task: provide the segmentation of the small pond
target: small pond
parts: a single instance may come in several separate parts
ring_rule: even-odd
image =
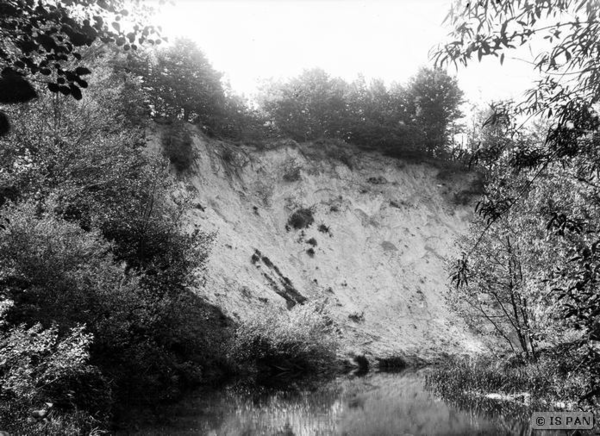
[[[278,380],[277,386],[259,386],[245,382],[235,382],[217,391],[193,394],[181,403],[162,411],[162,415],[167,417],[147,428],[139,426],[137,432],[127,434],[172,436],[195,435],[222,436],[248,436],[257,435],[280,436],[355,435],[359,436],[442,435],[531,435],[528,423],[529,412],[503,414],[498,407],[483,408],[478,405],[444,401],[425,387],[426,370],[397,373],[374,373],[363,376],[347,376],[324,382],[311,382],[304,380]]]

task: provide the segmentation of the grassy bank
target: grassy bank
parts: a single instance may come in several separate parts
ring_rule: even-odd
[[[592,375],[581,368],[576,367],[572,356],[559,350],[553,350],[542,354],[535,362],[528,362],[517,356],[502,358],[487,356],[452,358],[435,368],[427,378],[427,385],[445,399],[463,408],[476,409],[483,412],[494,414],[502,409],[503,414],[519,415],[528,419],[532,411],[573,410],[588,410],[598,412],[600,408],[597,398],[582,399],[590,388]]]

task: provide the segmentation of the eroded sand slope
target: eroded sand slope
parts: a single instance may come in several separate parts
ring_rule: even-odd
[[[206,284],[199,292],[236,319],[261,316],[265,311],[284,310],[299,301],[323,301],[343,328],[345,352],[378,356],[412,354],[427,358],[442,352],[464,352],[478,349],[479,345],[456,316],[447,309],[445,302],[447,276],[445,260],[455,253],[454,239],[466,231],[474,205],[458,205],[454,197],[470,189],[475,176],[421,164],[410,164],[375,153],[366,153],[350,147],[315,145],[284,141],[262,150],[210,140],[194,132],[194,145],[198,158],[183,185],[194,194],[196,206],[188,218],[206,230],[217,233],[209,263]],[[300,208],[311,208],[315,222],[303,231],[287,227],[289,217]]]

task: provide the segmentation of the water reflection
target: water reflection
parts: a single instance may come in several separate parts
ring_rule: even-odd
[[[264,386],[260,387],[242,382],[235,383],[217,392],[198,394],[189,399],[183,404],[168,410],[169,421],[149,429],[142,429],[136,434],[153,435],[174,435],[247,436],[261,435],[276,436],[358,435],[362,436],[411,435],[522,435],[529,434],[527,419],[512,414],[510,418],[498,413],[486,414],[476,407],[453,405],[443,401],[433,393],[425,389],[425,378],[423,372],[407,372],[400,374],[370,374],[364,377],[342,378],[325,383],[290,382],[284,390],[279,386]]]

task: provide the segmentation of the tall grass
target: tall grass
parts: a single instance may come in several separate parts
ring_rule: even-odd
[[[579,400],[588,391],[591,384],[591,374],[574,367],[573,360],[566,354],[561,355],[554,352],[544,354],[535,362],[526,362],[519,359],[499,359],[488,356],[473,358],[453,358],[442,366],[435,369],[427,378],[427,384],[443,397],[452,400],[472,396],[484,396],[491,393],[499,394],[507,399],[518,401],[545,409],[585,407]],[[598,405],[588,402],[587,406],[598,409]]]

